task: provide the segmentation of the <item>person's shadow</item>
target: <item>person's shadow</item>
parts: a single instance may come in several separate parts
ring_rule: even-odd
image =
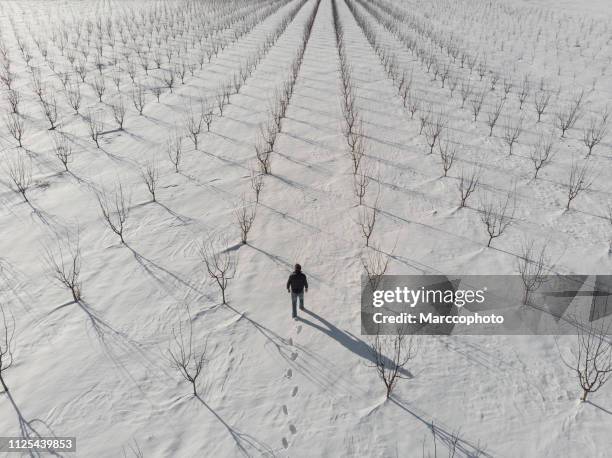
[[[321,324],[316,323],[313,321],[302,318],[298,316],[299,321],[320,331],[332,338],[349,350],[360,357],[366,360],[374,366],[376,363],[372,348],[369,344],[351,333],[338,328],[314,312],[308,309],[300,310],[320,322]],[[398,372],[405,378],[413,378],[412,373],[405,368],[401,367]],[[386,367],[392,367],[393,361],[386,356],[382,354],[382,361]]]

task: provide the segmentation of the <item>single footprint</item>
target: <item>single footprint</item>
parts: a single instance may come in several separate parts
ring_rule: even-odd
[[[289,427],[290,431],[292,434],[296,434],[297,432],[297,431],[296,427],[292,424],[290,424]]]
[[[298,391],[298,386],[295,386],[292,391],[291,396],[294,397],[297,395]]]
[[[288,344],[291,346],[293,346],[293,339],[290,337],[288,340]]]
[[[282,440],[283,447],[286,449],[288,448],[289,444],[286,438],[283,437]]]
[[[294,361],[297,359],[298,355],[298,353],[297,352],[293,352],[290,357],[291,360]]]
[[[286,372],[285,377],[287,378],[291,378],[292,376],[292,370],[290,367]]]
[[[302,325],[298,325],[297,328],[297,334],[298,334],[300,333],[302,329]]]
[[[283,405],[282,408],[283,413],[286,415],[288,415],[288,410],[286,405]]]

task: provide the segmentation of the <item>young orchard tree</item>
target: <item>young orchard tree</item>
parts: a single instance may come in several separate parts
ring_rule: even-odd
[[[591,155],[594,148],[595,147],[600,144],[607,134],[608,130],[608,122],[609,114],[607,110],[603,113],[600,119],[591,116],[588,126],[583,130],[583,142],[588,149],[587,158]]]
[[[234,251],[228,249],[226,240],[219,237],[212,236],[205,240],[200,249],[200,255],[205,266],[208,276],[216,283],[220,290],[222,298],[222,304],[227,304],[226,292],[230,282],[234,277],[237,263]]]
[[[418,338],[414,336],[406,335],[402,326],[397,326],[396,332],[392,335],[381,335],[378,332],[370,346],[373,363],[372,367],[376,369],[378,377],[384,384],[386,391],[386,398],[389,399],[397,383],[401,379],[409,378],[405,374],[408,363],[415,358],[418,352]]]
[[[102,98],[104,94],[106,91],[106,86],[105,79],[102,75],[96,78],[95,79],[93,85],[94,90],[98,97],[100,103],[101,101],[102,103]]]
[[[524,242],[522,248],[520,256],[518,258],[518,269],[523,285],[523,292],[522,305],[529,305],[532,293],[538,289],[546,280],[546,268],[548,261],[546,254],[546,244],[539,249],[536,248],[534,242]]]
[[[57,108],[57,103],[54,94],[49,95],[41,99],[41,103],[45,116],[48,121],[50,125],[49,130],[54,130],[57,126],[58,115]]]
[[[482,221],[485,226],[489,239],[486,247],[490,247],[493,239],[500,237],[505,231],[512,221],[515,210],[515,199],[511,193],[508,193],[505,198],[497,202],[490,198],[484,199],[481,203],[480,216]]]
[[[64,239],[58,238],[56,249],[46,248],[46,259],[52,278],[71,292],[74,302],[78,303],[81,299],[82,290],[80,278],[81,266],[81,261],[80,240],[78,230],[75,236],[68,234]]]
[[[154,161],[148,161],[145,165],[140,171],[141,177],[146,186],[148,191],[151,195],[153,202],[156,202],[156,191],[159,179],[159,174],[157,162],[153,160]]]
[[[11,109],[11,113],[15,114],[19,114],[19,104],[21,100],[21,95],[18,91],[11,89],[9,90],[8,90],[6,94],[7,102],[8,102]]]
[[[122,96],[119,94],[115,101],[111,104],[111,108],[115,122],[116,122],[119,130],[124,130],[124,122],[125,118],[126,110],[125,104]]]
[[[359,171],[353,175],[353,187],[355,195],[358,200],[358,205],[363,205],[363,201],[367,191],[368,187],[371,182],[369,167],[360,167]]]
[[[140,115],[143,115],[143,111],[146,103],[146,92],[143,86],[138,84],[134,84],[132,88],[132,101],[134,106]]]
[[[207,132],[210,132],[210,128],[213,121],[214,112],[213,107],[207,99],[202,99],[201,104],[201,114],[204,124],[206,124]]]
[[[469,173],[464,169],[462,169],[459,179],[458,187],[460,194],[460,208],[465,207],[468,199],[475,190],[479,182],[480,169],[474,167]]]
[[[554,146],[554,140],[552,135],[546,137],[544,134],[540,134],[537,143],[533,147],[530,153],[530,158],[534,166],[534,175],[533,179],[536,180],[539,172],[544,166],[550,162],[555,153]]]
[[[26,194],[32,184],[32,166],[30,161],[25,158],[23,154],[19,153],[15,156],[17,157],[6,161],[6,171],[14,191],[20,193],[25,201],[25,202],[29,202],[28,198]]]
[[[193,320],[187,307],[187,318],[185,326],[181,320],[177,327],[172,328],[173,343],[167,350],[171,366],[179,372],[182,378],[192,386],[193,396],[198,397],[197,381],[207,361],[207,340],[201,346],[194,342],[193,329]]]
[[[454,162],[456,155],[456,145],[451,141],[449,140],[439,141],[438,147],[440,155],[442,161],[443,173],[443,177],[447,177],[448,173],[452,166]]]
[[[508,118],[504,129],[504,133],[503,138],[509,148],[509,155],[512,155],[513,149],[514,144],[518,141],[523,129],[523,118],[522,116],[514,120]]]
[[[241,239],[241,244],[247,244],[248,239],[248,235],[251,229],[255,219],[256,215],[256,205],[250,204],[247,200],[243,194],[240,205],[234,210],[234,215],[238,226],[240,231]]]
[[[557,127],[561,130],[561,137],[564,138],[567,131],[573,127],[581,115],[580,110],[584,96],[584,91],[582,91],[577,95],[575,96],[571,103],[559,109],[556,114]]]
[[[166,151],[169,158],[174,167],[175,173],[179,173],[179,169],[180,163],[182,156],[182,138],[176,130],[171,133],[166,143]]]
[[[377,218],[378,211],[378,206],[376,201],[373,206],[363,206],[359,207],[358,221],[357,222],[361,231],[361,235],[362,235],[365,241],[365,246],[368,247],[370,246],[370,240],[374,230]]]
[[[366,256],[361,258],[362,265],[369,285],[373,291],[376,290],[383,276],[388,269],[389,257],[381,251],[375,247],[371,247],[368,251]]]
[[[465,102],[469,99],[472,94],[473,89],[472,88],[471,82],[469,79],[461,82],[460,92],[462,103],[461,108],[463,109],[465,105]]]
[[[592,174],[587,161],[581,167],[577,162],[573,162],[571,167],[568,188],[568,199],[566,207],[566,211],[570,209],[571,202],[582,192],[588,190],[591,186],[593,181],[591,176]]]
[[[113,195],[109,196],[106,192],[97,195],[97,197],[101,212],[103,218],[109,227],[120,239],[122,244],[125,244],[124,235],[130,209],[130,196],[124,192],[123,185],[119,182],[115,187]]]
[[[569,354],[564,355],[559,348],[560,356],[564,364],[576,374],[582,391],[580,398],[581,402],[586,402],[590,394],[596,392],[603,387],[612,375],[612,346],[609,341],[610,330],[610,322],[604,318],[598,325],[591,321],[576,320],[576,341]]]
[[[79,82],[74,82],[76,83],[70,85],[66,90],[66,95],[68,102],[71,107],[75,112],[75,114],[79,114],[79,110],[81,106],[82,98]]]
[[[55,133],[53,136],[54,149],[54,153],[57,158],[61,163],[65,171],[69,172],[68,165],[72,160],[72,148],[66,136],[60,133]]]
[[[495,127],[503,109],[505,102],[505,98],[501,97],[488,114],[487,125],[489,126],[490,130],[489,136],[492,136],[494,127]]]
[[[264,187],[264,174],[252,167],[251,166],[250,173],[250,184],[252,189],[255,194],[255,201],[258,205],[261,193]]]
[[[519,102],[519,108],[521,111],[525,102],[529,96],[531,89],[531,84],[528,75],[525,75],[522,81],[520,89],[517,93],[517,95]]]
[[[438,114],[438,115],[432,118],[425,126],[425,135],[427,143],[429,147],[429,154],[433,153],[434,148],[438,142],[445,128],[446,128],[447,122],[445,118],[442,114]]]
[[[0,324],[0,384],[4,393],[8,393],[9,389],[6,382],[5,373],[12,365],[14,360],[13,355],[15,347],[14,343],[15,327],[15,320],[13,315],[6,312],[2,304],[0,304],[0,313],[2,320]]]
[[[551,93],[545,90],[541,89],[534,95],[534,105],[536,112],[538,116],[537,122],[541,122],[541,117],[544,113],[548,106],[551,98]]]
[[[201,114],[196,114],[191,107],[185,117],[185,125],[188,135],[192,141],[194,145],[195,150],[198,150],[198,140],[202,130],[203,124],[203,118]]]
[[[162,93],[162,88],[159,86],[154,86],[151,90],[154,96],[155,96],[158,103],[160,102],[160,97]]]
[[[481,111],[485,99],[487,94],[487,91],[485,87],[480,93],[475,95],[471,100],[471,104],[473,117],[474,122],[476,122]]]
[[[18,114],[14,113],[9,113],[5,118],[5,124],[10,135],[17,141],[20,148],[24,147],[23,146],[23,138],[25,131],[25,119]]]
[[[95,144],[97,148],[100,148],[99,139],[100,135],[104,132],[104,123],[100,114],[96,112],[91,111],[88,118],[87,118],[90,137]]]

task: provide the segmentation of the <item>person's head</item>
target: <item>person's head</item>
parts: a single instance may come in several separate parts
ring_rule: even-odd
[[[301,265],[299,264],[295,264],[295,271],[299,273],[300,271],[301,273]]]

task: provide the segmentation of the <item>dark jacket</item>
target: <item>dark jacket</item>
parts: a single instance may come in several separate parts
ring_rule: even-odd
[[[299,293],[303,292],[304,288],[308,289],[308,283],[307,278],[305,274],[301,272],[294,272],[289,276],[287,283],[287,289],[291,288],[291,291],[295,293]]]

